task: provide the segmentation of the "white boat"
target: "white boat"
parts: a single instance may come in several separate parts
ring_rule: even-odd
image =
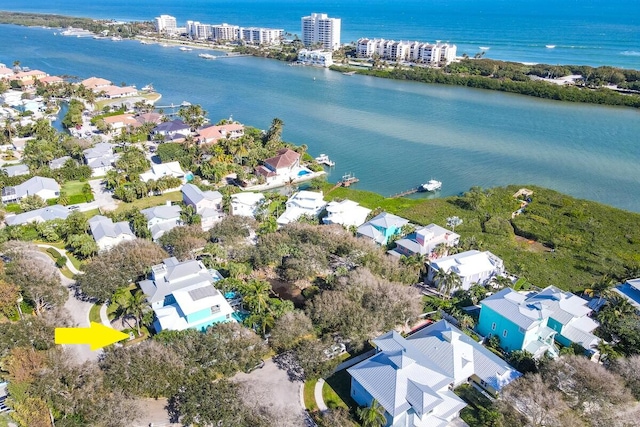
[[[142,91],[146,91],[150,92],[155,90],[154,89],[151,83],[141,88]]]
[[[485,51],[490,49],[490,47],[488,47],[480,46],[479,49]]]
[[[216,56],[209,54],[204,53],[197,55],[201,58],[208,59],[216,59]]]
[[[194,50],[192,48],[184,47],[180,47],[179,50],[184,51],[190,51]]]
[[[426,183],[419,186],[418,189],[419,192],[434,192],[440,190],[442,186],[442,182],[432,179]]]
[[[357,72],[355,71],[349,71],[347,72],[343,72],[342,74],[350,76],[354,75]]]
[[[330,167],[331,167],[335,166],[335,162],[331,161],[327,155],[325,154],[320,154],[319,156],[315,158],[316,162],[326,165]]]
[[[171,47],[169,44],[163,43],[161,44],[160,45],[160,46],[165,48],[170,47]]]
[[[555,45],[545,45],[546,48],[551,49],[555,48],[557,46]]]
[[[123,38],[119,36],[118,36],[111,37],[111,40],[114,41],[121,41],[122,39]]]

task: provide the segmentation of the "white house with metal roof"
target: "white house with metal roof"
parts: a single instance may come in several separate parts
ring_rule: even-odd
[[[376,354],[346,370],[351,376],[351,396],[360,406],[370,406],[374,399],[384,408],[387,421],[386,426],[400,427],[411,426],[445,427],[452,421],[459,417],[459,413],[467,404],[451,391],[456,379],[439,366],[413,342],[404,338],[394,330],[373,340],[377,350]]]
[[[430,256],[437,245],[442,244],[451,247],[458,244],[460,236],[457,234],[436,224],[430,224],[417,230],[413,233],[404,238],[395,241],[397,247],[393,250],[400,255],[411,256],[416,254]]]
[[[184,184],[181,189],[182,193],[183,201],[185,205],[192,206],[201,218],[201,226],[204,232],[211,229],[215,223],[219,221],[224,215],[222,207],[223,201],[223,197],[221,193],[217,191],[203,191],[195,185],[191,184]]]
[[[468,290],[472,285],[477,283],[482,285],[488,283],[493,277],[504,274],[504,265],[502,260],[487,250],[482,252],[475,250],[468,251],[444,257],[431,261],[427,277],[428,282],[434,282],[437,272],[441,270],[447,273],[452,272],[459,276],[461,284],[460,288],[451,290],[452,293],[459,289]]]
[[[283,226],[289,223],[294,222],[304,215],[316,217],[320,214],[327,204],[323,199],[323,193],[303,190],[293,194],[286,203],[286,210],[278,217],[277,222],[278,226]]]
[[[231,195],[231,211],[232,215],[250,217],[254,217],[258,213],[264,202],[265,198],[262,193],[252,192],[242,192]]]
[[[70,212],[67,207],[60,205],[54,205],[14,215],[8,215],[4,218],[7,225],[21,225],[31,223],[38,223],[58,219],[64,220],[69,216]]]
[[[521,293],[509,288],[504,289],[481,301],[481,308],[477,331],[484,336],[494,335],[498,337],[502,348],[508,351],[517,350],[526,350],[538,358],[548,352],[553,356],[557,355],[558,351],[554,344],[554,339],[566,346],[575,343],[592,352],[601,340],[592,333],[600,324],[588,316],[593,312],[587,305],[587,301],[569,292],[563,291],[554,286],[550,286],[539,292]]]
[[[178,161],[169,162],[158,164],[152,164],[151,169],[148,171],[140,174],[140,179],[145,183],[151,180],[157,180],[161,178],[169,176],[171,177],[178,178],[184,181],[185,177],[185,173],[182,169]]]
[[[157,241],[163,234],[177,226],[182,225],[180,214],[182,210],[180,206],[171,204],[169,200],[166,205],[151,207],[140,211],[147,219],[147,226],[151,233],[153,241]]]
[[[323,218],[323,223],[328,225],[331,224],[339,224],[348,227],[352,226],[357,227],[363,224],[366,220],[371,210],[357,204],[359,203],[346,199],[339,202],[335,201],[329,202],[326,208],[328,215]]]
[[[14,186],[7,186],[2,189],[2,202],[15,202],[20,200],[27,196],[36,195],[45,200],[53,199],[59,197],[60,193],[60,186],[54,179],[45,177],[35,176],[21,184]]]
[[[100,215],[95,215],[88,221],[91,232],[101,252],[109,249],[124,241],[130,241],[135,239],[136,237],[131,230],[129,223],[125,221],[114,223],[110,218]]]
[[[155,313],[156,317],[154,323],[155,331],[195,329],[203,331],[211,325],[221,322],[235,322],[233,315],[234,311],[219,290],[214,287],[214,283],[223,278],[216,270],[208,270],[200,261],[194,260],[179,262],[174,256],[152,267],[151,278],[138,283]]]
[[[15,165],[4,166],[0,169],[5,172],[6,172],[7,176],[10,177],[29,175],[30,171],[28,166],[23,164],[17,164]]]
[[[85,162],[92,170],[92,176],[103,176],[109,171],[114,169],[115,162],[120,156],[113,151],[114,146],[109,143],[103,142],[97,144],[93,147],[83,151]]]

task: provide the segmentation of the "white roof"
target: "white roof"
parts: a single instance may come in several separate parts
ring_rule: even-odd
[[[28,195],[38,194],[40,191],[47,190],[55,192],[60,192],[60,186],[54,179],[45,177],[35,176],[26,181],[25,182],[14,187],[15,189],[15,193],[18,198],[22,198]]]
[[[446,272],[452,271],[462,277],[472,276],[483,272],[494,271],[496,268],[488,251],[480,252],[476,250],[472,250],[440,258],[432,262],[432,265],[438,270],[443,270]]]
[[[153,164],[150,171],[145,172],[140,175],[140,179],[145,182],[152,180],[157,180],[161,178],[166,176],[170,176],[178,178],[182,178],[185,174],[180,165],[178,161],[173,161],[175,162],[170,162],[158,164]]]
[[[284,225],[297,220],[304,215],[308,215],[317,216],[327,204],[323,199],[323,194],[321,193],[306,191],[299,191],[290,197],[286,204],[287,207],[284,213],[277,219],[277,224]]]
[[[326,207],[328,213],[327,217],[323,218],[323,222],[326,224],[340,224],[346,226],[359,226],[364,223],[371,210],[361,206],[355,202],[347,199],[340,202],[331,201]]]
[[[264,200],[264,196],[262,193],[252,192],[242,192],[231,195],[231,199],[232,203],[242,204],[250,206],[254,206]]]
[[[156,218],[168,220],[180,218],[181,207],[178,205],[163,205],[159,206],[153,207],[142,210],[140,211],[149,221]]]
[[[100,215],[94,215],[88,222],[93,236],[96,241],[98,241],[106,237],[115,238],[125,235],[135,238],[135,236],[131,230],[129,223],[125,221],[114,223],[110,218]]]

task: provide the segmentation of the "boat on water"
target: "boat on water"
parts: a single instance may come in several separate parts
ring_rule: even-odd
[[[201,58],[206,59],[216,59],[216,56],[214,55],[204,53],[197,55]]]
[[[154,91],[154,88],[151,83],[141,88],[142,92],[143,91],[151,92]]]
[[[555,48],[557,46],[555,45],[545,45],[546,48],[551,49]]]
[[[344,175],[338,183],[338,185],[342,186],[343,187],[348,187],[353,184],[359,182],[359,179],[355,177],[352,173],[348,173]]]
[[[434,179],[430,179],[427,183],[419,185],[418,190],[420,192],[434,192],[440,190],[442,186],[442,182],[438,181]]]
[[[490,49],[490,47],[488,47],[480,46],[479,49],[485,51]]]
[[[170,47],[171,47],[169,44],[163,43],[161,44],[160,45],[160,46],[165,48]]]
[[[122,37],[118,36],[113,36],[115,37],[111,37],[111,40],[114,41],[122,41]]]
[[[328,166],[331,167],[335,166],[335,162],[330,160],[328,156],[325,154],[321,154],[317,157],[315,157],[316,162],[320,163],[318,164],[323,164]]]
[[[180,47],[179,50],[184,51],[191,51],[194,49],[187,47]]]
[[[343,72],[342,74],[350,76],[354,75],[357,72],[355,71],[349,71],[347,72]]]

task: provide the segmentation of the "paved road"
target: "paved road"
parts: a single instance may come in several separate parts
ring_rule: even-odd
[[[51,245],[45,244],[39,244],[36,246],[43,248],[51,248],[55,250],[59,253],[67,258],[66,265],[67,268],[74,274],[80,274],[82,273],[78,270],[76,268],[73,264],[69,259],[67,252],[65,250],[57,248]]]

